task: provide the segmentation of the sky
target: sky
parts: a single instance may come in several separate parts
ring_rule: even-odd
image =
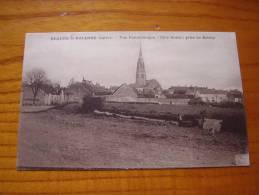
[[[35,68],[40,68],[44,70],[50,80],[60,83],[62,86],[66,86],[72,77],[76,81],[81,81],[83,77],[87,80],[106,86],[118,86],[124,83],[134,83],[140,46],[141,45],[147,75],[147,79],[157,79],[164,89],[177,85],[186,86],[201,86],[219,89],[237,89],[242,90],[242,86],[235,34],[231,33],[183,32],[88,32],[84,33],[27,33],[26,36],[23,69],[23,76],[27,72]]]

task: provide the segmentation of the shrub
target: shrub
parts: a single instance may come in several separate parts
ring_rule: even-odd
[[[100,97],[94,97],[88,96],[84,96],[83,101],[82,107],[82,111],[86,113],[92,112],[97,109],[98,110],[102,110],[103,106],[103,99]]]
[[[218,103],[213,103],[210,105],[217,107],[233,108],[243,108],[243,104],[238,102],[222,102]]]
[[[199,98],[193,98],[187,103],[190,105],[205,105],[206,103],[202,101],[202,99],[198,97]]]

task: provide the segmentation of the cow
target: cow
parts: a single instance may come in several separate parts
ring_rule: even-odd
[[[217,133],[220,132],[223,120],[213,119],[209,119],[205,118],[202,126],[202,129],[210,131],[208,132],[214,136],[216,132]]]

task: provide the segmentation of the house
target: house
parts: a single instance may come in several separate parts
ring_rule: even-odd
[[[168,98],[185,98],[189,99],[195,97],[197,89],[193,87],[179,86],[173,86],[171,87],[167,90],[167,94],[166,94]]]
[[[223,102],[228,101],[227,93],[228,92],[224,90],[220,90],[205,88],[201,88],[196,91],[196,95],[194,96],[201,98],[202,101],[212,103],[219,103]]]
[[[243,95],[241,91],[235,90],[231,90],[230,92],[229,90],[228,96],[228,100],[229,102],[238,103],[243,103]]]

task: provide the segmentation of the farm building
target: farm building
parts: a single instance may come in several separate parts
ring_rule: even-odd
[[[197,90],[195,87],[178,86],[177,86],[174,86],[170,87],[167,91],[166,97],[167,96],[169,98],[191,98],[195,97]]]
[[[227,91],[223,90],[210,89],[206,88],[200,88],[202,89],[198,89],[196,93],[196,97],[200,97],[202,101],[207,102],[214,103],[218,103],[226,101],[228,101]]]
[[[169,88],[168,91],[169,94],[179,94],[192,95],[194,96],[196,92],[196,89],[194,87],[178,86],[173,86]]]

